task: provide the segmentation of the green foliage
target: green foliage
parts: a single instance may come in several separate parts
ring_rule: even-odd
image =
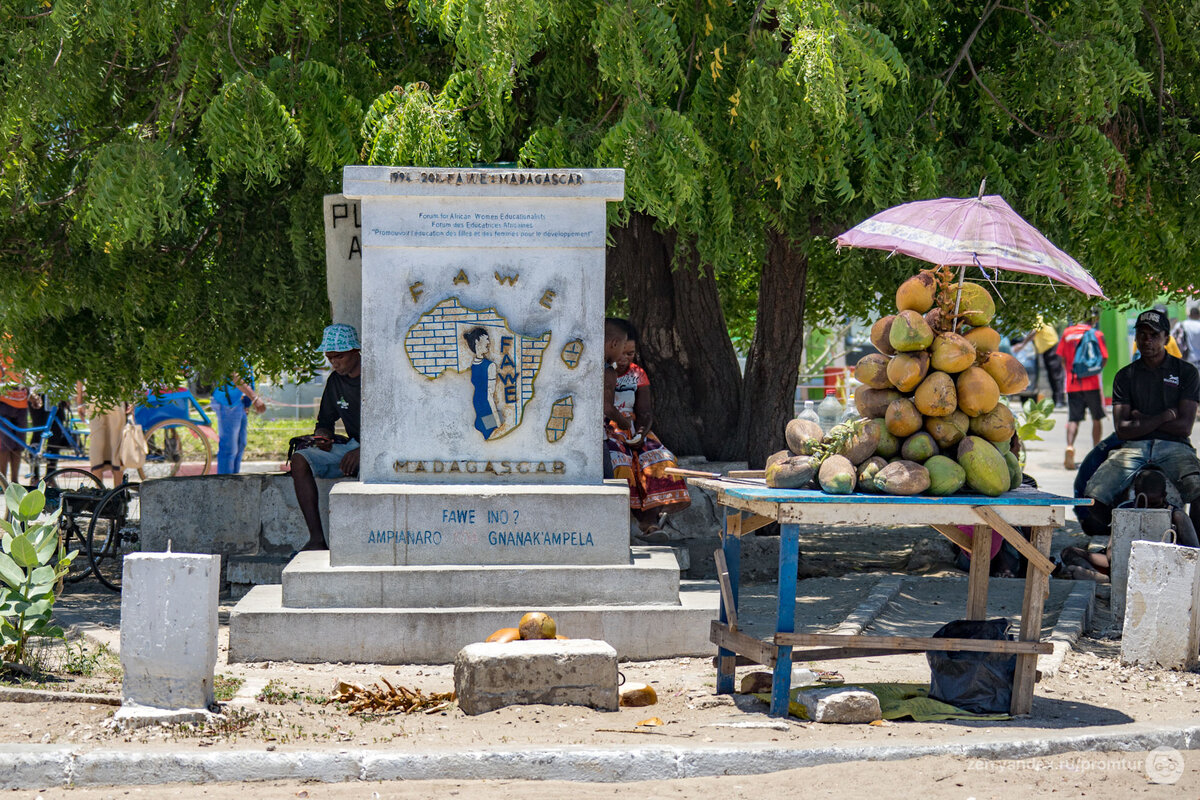
[[[1016,432],[1021,441],[1042,441],[1042,438],[1038,435],[1039,431],[1048,431],[1054,428],[1056,421],[1051,417],[1054,406],[1052,399],[1046,398],[1040,400],[1032,399],[1026,399],[1022,407],[1022,411],[1016,417],[1017,427]]]
[[[715,272],[730,333],[744,350],[757,334],[759,281],[768,232],[782,232],[803,260],[806,323],[831,325],[876,313],[900,280],[925,265],[880,253],[836,252],[829,239],[880,209],[909,200],[975,194],[981,180],[1095,275],[1113,302],[1146,304],[1163,290],[1193,285],[1200,257],[1200,49],[1196,42],[1200,0],[1150,6],[1121,0],[1030,6],[902,0],[881,4],[834,0],[686,3],[663,0],[384,0],[250,0],[240,3],[57,0],[50,6],[0,0],[0,175],[0,314],[19,365],[65,391],[82,377],[100,398],[130,397],[144,385],[172,381],[185,363],[224,375],[249,354],[262,375],[307,369],[326,311],[320,195],[339,189],[341,165],[356,159],[376,164],[456,166],[483,159],[533,166],[623,167],[627,198],[609,211],[618,224],[633,210],[649,214]],[[999,312],[1005,328],[1027,328],[1036,313],[1065,320],[1092,302],[1073,291],[1030,284],[1001,286]]]
[[[7,662],[23,663],[30,637],[63,637],[63,629],[52,624],[52,611],[55,598],[55,589],[78,552],[64,553],[58,534],[59,508],[49,514],[43,514],[46,499],[44,483],[31,492],[16,483],[9,485],[4,494],[7,520],[0,520],[2,543],[0,550],[0,653]]]

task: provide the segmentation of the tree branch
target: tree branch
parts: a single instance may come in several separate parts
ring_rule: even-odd
[[[1165,81],[1165,53],[1159,30],[1148,10],[1143,6],[1141,11],[1155,38],[1159,57],[1159,78],[1158,101],[1158,130],[1160,134],[1163,126],[1163,110],[1165,103],[1164,85]]]
[[[1010,110],[990,89],[982,80],[977,73],[969,54],[965,54],[965,60],[971,73],[973,79],[1008,117],[1032,134],[1039,138],[1046,139],[1058,138],[1037,131],[1032,128]]]

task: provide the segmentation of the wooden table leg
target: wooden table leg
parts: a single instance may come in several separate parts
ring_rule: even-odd
[[[777,612],[776,632],[794,633],[797,587],[799,526],[794,523],[780,525],[780,543],[777,600]],[[777,649],[777,656],[773,674],[772,697],[769,714],[776,717],[786,717],[789,710],[792,659],[791,661],[792,645],[779,645]]]
[[[1030,562],[1027,572],[1021,618],[1021,628],[1019,637],[1021,641],[1040,641],[1045,598],[1048,592],[1048,574]],[[1010,712],[1014,715],[1023,715],[1031,713],[1036,675],[1037,655],[1023,654],[1017,656]],[[1044,555],[1049,555],[1053,528],[1048,526],[1032,527],[1032,544]]]
[[[991,546],[993,532],[990,527],[983,525],[974,525],[969,577],[966,619],[981,620],[986,618],[989,572],[990,574]]]
[[[733,604],[733,617],[736,618],[740,580],[740,565],[741,537],[730,534],[730,529],[740,530],[741,511],[726,508],[724,533],[722,539],[722,547],[728,572]],[[717,694],[730,694],[734,693],[736,654],[724,648],[719,648],[716,687]],[[719,618],[722,623],[728,623],[730,615],[722,597]]]

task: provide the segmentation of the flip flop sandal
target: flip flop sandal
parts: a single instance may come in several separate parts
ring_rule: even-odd
[[[817,682],[827,685],[841,685],[845,683],[845,678],[839,672],[833,671],[817,671]]]
[[[669,543],[670,537],[666,532],[655,526],[633,536],[635,542],[647,545],[661,545]]]

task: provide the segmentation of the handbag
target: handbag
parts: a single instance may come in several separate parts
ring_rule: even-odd
[[[128,417],[123,429],[118,450],[119,461],[123,468],[137,470],[144,466],[148,449],[144,432],[142,426],[133,421],[132,417]]]

